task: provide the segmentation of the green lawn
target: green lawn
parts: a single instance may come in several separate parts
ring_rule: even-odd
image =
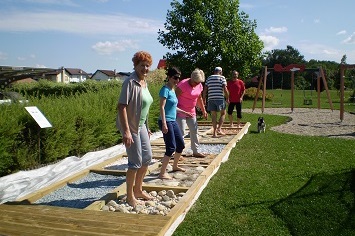
[[[270,127],[279,125],[287,121],[287,117],[263,114],[268,122],[267,133],[256,133],[256,121],[259,114],[249,114],[245,113],[242,121],[251,123],[249,131],[230,153],[229,160],[222,164],[218,171],[211,179],[209,183],[173,235],[281,235],[297,235],[301,236],[310,235],[355,235],[355,142],[350,140],[321,137],[302,136],[278,133],[270,130]],[[280,106],[285,107],[290,107],[285,91],[275,91],[283,94],[284,100]],[[242,108],[251,108],[253,101],[246,101]],[[297,104],[303,104],[303,95],[298,93]],[[338,99],[334,91],[333,103],[336,108]],[[322,104],[326,104],[326,99],[322,98]],[[270,101],[266,107],[273,107]],[[316,107],[315,101],[311,107]]]
[[[316,91],[306,90],[294,90],[294,108],[318,108],[318,94]],[[266,100],[265,107],[291,107],[291,90],[267,90],[266,93],[274,95],[272,100]],[[338,91],[334,90],[329,91],[330,100],[328,98],[326,90],[320,93],[320,109],[330,109],[331,107],[329,101],[332,103],[334,110],[340,110],[340,95]],[[349,102],[349,99],[352,93],[350,90],[346,90],[344,96],[344,110],[347,112],[355,112],[355,102]],[[254,101],[248,100],[243,102],[243,108],[252,108]],[[304,105],[304,99],[311,100],[313,105]],[[261,108],[262,104],[262,100],[258,100],[255,106]]]

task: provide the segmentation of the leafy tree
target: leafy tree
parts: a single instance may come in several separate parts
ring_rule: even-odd
[[[284,67],[289,65],[292,64],[305,64],[306,62],[303,55],[301,55],[299,51],[291,46],[287,45],[286,49],[276,49],[266,52],[265,53],[265,57],[263,61],[263,65],[268,67],[269,68],[273,68],[275,64],[280,64]],[[274,88],[278,88],[289,89],[291,86],[291,81],[290,77],[291,77],[290,73],[273,72],[272,77],[274,81],[273,82],[273,86]],[[267,87],[269,87],[270,89],[271,84],[270,80],[268,80]]]
[[[183,76],[189,76],[191,71],[196,67],[201,68],[208,75],[217,66],[221,66],[227,77],[232,70],[237,69],[242,77],[249,77],[252,68],[261,68],[261,52],[263,44],[254,31],[257,25],[255,20],[251,21],[246,13],[239,11],[239,0],[173,0],[171,4],[173,10],[168,10],[165,25],[165,30],[159,30],[158,35],[158,39],[161,44],[173,52],[166,53],[167,65],[175,65],[179,67],[184,74]]]
[[[323,71],[324,71],[328,86],[329,89],[336,88],[337,81],[339,81],[340,74],[339,67],[339,63],[337,63],[333,61],[320,61],[312,59],[307,63],[307,68],[318,68],[322,67]]]

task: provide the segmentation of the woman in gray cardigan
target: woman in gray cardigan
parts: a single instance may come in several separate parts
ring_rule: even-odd
[[[149,138],[150,134],[147,125],[147,116],[149,112],[149,108],[153,101],[153,99],[147,87],[146,77],[152,64],[152,57],[148,52],[140,51],[135,53],[132,59],[134,66],[134,71],[123,83],[118,103],[118,107],[117,128],[119,129],[122,136],[122,141],[125,145],[128,158],[128,169],[126,175],[127,195],[126,202],[133,207],[142,202],[137,199],[149,200],[153,198],[146,192],[142,190],[142,186],[145,175],[152,158],[152,152]]]

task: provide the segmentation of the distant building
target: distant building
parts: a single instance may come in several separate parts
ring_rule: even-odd
[[[44,74],[44,78],[51,81],[61,83],[71,83],[82,82],[86,81],[87,78],[88,80],[89,75],[84,71],[80,69],[74,68],[65,68],[63,67],[59,69],[52,72],[49,72]]]
[[[166,69],[166,60],[164,59],[160,59],[158,64],[157,69]]]
[[[91,79],[93,80],[100,81],[121,80],[123,80],[128,77],[131,73],[127,72],[120,72],[116,73],[116,70],[98,70],[92,75]]]
[[[115,70],[97,70],[91,77],[92,80],[101,81],[106,81],[119,79],[117,77],[117,74]]]

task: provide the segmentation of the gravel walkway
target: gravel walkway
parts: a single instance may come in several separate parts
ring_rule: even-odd
[[[355,140],[355,115],[348,113],[344,112],[344,119],[341,123],[340,118],[340,111],[338,110],[331,111],[330,109],[324,109],[296,108],[292,113],[290,108],[265,108],[263,115],[264,114],[282,115],[290,117],[291,121],[276,127],[273,127],[270,129],[278,132],[310,136],[323,136],[331,138],[339,138],[350,139]],[[258,108],[253,111],[253,113],[251,109],[243,109],[243,113],[249,113],[262,114],[261,109]],[[266,122],[267,125],[267,119]]]

